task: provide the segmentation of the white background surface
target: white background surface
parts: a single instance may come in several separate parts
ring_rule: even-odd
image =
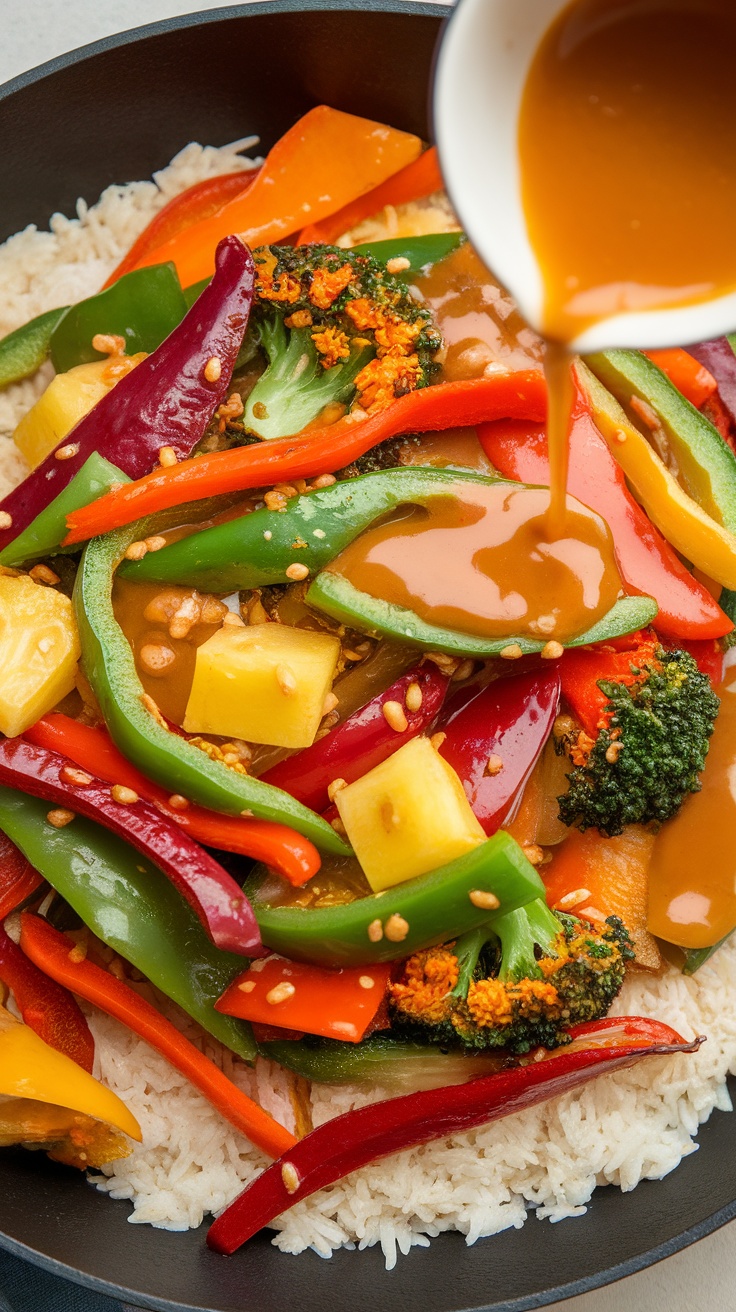
[[[121,30],[198,9],[224,8],[217,0],[126,0],[123,4],[107,0],[0,0],[2,31],[0,42],[0,82],[63,52]],[[732,1312],[736,1309],[736,1223],[667,1261],[611,1287],[571,1300],[564,1305],[565,1312],[656,1312]],[[552,1312],[561,1312],[563,1304],[556,1304]],[[574,1219],[560,1224],[574,1226]],[[528,1221],[530,1232],[536,1222]]]

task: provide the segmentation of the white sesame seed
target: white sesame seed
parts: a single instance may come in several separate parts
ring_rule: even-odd
[[[383,937],[383,927],[380,919],[376,918],[367,926],[367,934],[370,941],[374,943],[380,942]]]
[[[158,456],[159,463],[161,467],[173,467],[177,462],[177,457],[175,449],[170,446],[163,446],[159,449]]]
[[[578,888],[570,892],[558,901],[556,905],[557,909],[565,911],[579,906],[591,897],[591,892],[586,888]]]
[[[503,771],[504,765],[503,759],[499,755],[493,754],[488,759],[485,770],[486,774],[493,777],[499,774]]]
[[[65,765],[60,772],[60,777],[65,783],[81,787],[89,786],[92,782],[92,776],[82,770],[70,765]]]
[[[146,545],[145,541],[138,541],[130,544],[124,553],[127,560],[135,561],[143,559],[147,553],[148,549]]]
[[[278,685],[284,695],[289,696],[293,695],[297,689],[297,680],[293,670],[287,665],[282,663],[276,666],[275,674]]]
[[[204,368],[204,376],[206,380],[211,383],[215,383],[219,381],[222,373],[222,365],[219,357],[213,356],[207,362]]]
[[[360,987],[366,990],[371,989],[375,986],[375,981],[372,977],[365,975],[361,975],[358,982]]]
[[[123,785],[115,785],[111,787],[110,791],[112,799],[119,804],[128,805],[135,804],[140,800],[137,792],[130,788]]]
[[[390,700],[383,704],[383,715],[390,727],[395,731],[401,733],[406,731],[408,727],[408,721],[403,707],[398,701]]]
[[[299,1174],[295,1166],[289,1162],[283,1162],[281,1169],[281,1179],[288,1194],[292,1195],[297,1192],[301,1181]]]
[[[560,658],[564,653],[564,647],[559,641],[551,640],[545,644],[540,653],[542,659],[555,660]]]
[[[55,828],[63,828],[75,819],[75,813],[69,809],[63,808],[56,808],[49,811],[46,817],[48,822]]]
[[[520,658],[523,654],[522,649],[519,644],[509,644],[500,651],[499,654],[502,659],[513,660]]]
[[[384,927],[385,937],[392,942],[401,942],[405,940],[409,931],[409,924],[404,917],[397,913],[393,913],[387,920]]]
[[[325,538],[326,534],[324,530],[320,528],[313,530],[313,536],[321,540]]]
[[[0,529],[8,529],[12,527],[13,521],[12,517],[7,511],[0,511]]]
[[[58,448],[54,453],[57,460],[66,460],[75,457],[79,452],[80,447],[78,443],[68,443]]]
[[[270,541],[273,535],[271,530],[267,530],[263,532],[263,538],[268,541]]]
[[[500,902],[496,895],[487,890],[476,889],[471,891],[468,896],[471,903],[477,908],[487,910],[497,910],[500,906]]]
[[[300,562],[294,562],[289,565],[285,571],[286,577],[295,581],[301,581],[308,577],[309,573],[309,567]]]
[[[388,260],[386,264],[387,271],[393,275],[405,271],[411,267],[411,262],[407,257],[401,256],[396,256]]]
[[[272,1005],[277,1005],[288,1000],[295,994],[296,990],[294,985],[288,981],[282,981],[271,989],[266,995],[266,1002]]]
[[[416,712],[422,707],[423,695],[421,687],[417,682],[411,682],[407,689],[405,696],[405,705],[407,710],[411,712]]]
[[[252,980],[248,980],[242,982],[238,984],[238,989],[246,993],[251,993],[256,987],[256,982]]]

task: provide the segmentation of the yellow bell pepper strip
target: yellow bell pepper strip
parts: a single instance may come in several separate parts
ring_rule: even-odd
[[[736,537],[713,519],[684,491],[642,434],[630,422],[621,406],[583,363],[579,361],[575,366],[579,383],[589,400],[595,422],[651,519],[675,549],[699,569],[728,589],[736,589]]]
[[[28,1099],[67,1108],[110,1126],[140,1142],[142,1136],[138,1123],[119,1098],[68,1056],[47,1044],[28,1026],[18,1021],[5,1008],[0,1008],[0,1097]],[[62,935],[67,956],[75,945]]]
[[[70,546],[164,509],[212,496],[340,470],[380,443],[405,433],[439,431],[457,427],[471,427],[500,418],[544,419],[546,412],[546,386],[543,374],[538,369],[431,386],[409,392],[381,411],[361,421],[346,419],[290,437],[205,455],[159,470],[72,513],[67,520],[69,531],[63,545]]]
[[[296,1143],[295,1137],[226,1077],[223,1072],[170,1022],[130,986],[84,957],[80,958],[69,938],[38,916],[21,913],[21,947],[36,965],[57,981],[119,1021],[141,1037],[160,1053],[196,1087],[229,1122],[269,1156],[278,1157]]]
[[[215,215],[188,228],[143,257],[138,267],[170,260],[176,265],[183,287],[198,281],[212,273],[215,249],[220,239],[236,232],[250,247],[283,240],[300,228],[307,217],[314,224],[371,189],[414,160],[421,153],[421,138],[320,104],[308,112],[274,145],[254,182],[245,193],[226,204]]]
[[[67,990],[47,977],[28,958],[0,925],[0,979],[11,991],[22,1018],[48,1045],[65,1054],[91,1074],[94,1060],[95,1045],[89,1026],[77,1002]]]

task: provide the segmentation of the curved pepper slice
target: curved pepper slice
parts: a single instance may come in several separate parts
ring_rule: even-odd
[[[50,357],[56,372],[64,372],[79,364],[105,358],[91,344],[97,332],[123,337],[126,355],[154,352],[184,318],[187,308],[182,289],[173,265],[161,264],[125,275],[109,288],[71,306],[55,328],[50,341]]]
[[[0,979],[11,991],[24,1022],[54,1049],[65,1054],[88,1072],[92,1072],[95,1048],[93,1037],[81,1009],[69,991],[49,978],[35,966],[8,935],[0,923]]]
[[[348,966],[386,962],[401,959],[421,949],[455,937],[544,895],[544,886],[538,874],[514,839],[502,830],[466,854],[443,867],[373,895],[342,905],[322,908],[272,907],[258,900],[258,891],[264,874],[256,872],[245,885],[255,909],[264,942],[274,951],[293,960],[328,966]],[[488,907],[477,907],[469,895],[478,890],[492,892],[500,903],[497,912],[489,913]]]
[[[5,834],[0,833],[0,922],[31,896],[44,882],[42,875],[34,869],[25,856]]]
[[[74,603],[80,634],[85,672],[97,698],[112,739],[125,756],[145,774],[168,790],[210,809],[240,816],[245,812],[295,828],[322,849],[345,855],[347,847],[328,823],[283,792],[210,759],[185,738],[170,731],[147,696],[137,674],[132,650],[116,619],[112,603],[112,584],[116,566],[141,526],[91,541],[83,554],[75,584]]]
[[[370,976],[361,968],[326,969],[273,955],[238,977],[215,1004],[217,1010],[261,1025],[327,1037],[345,1042],[358,1043],[375,1020],[385,998],[392,965],[372,965]],[[388,1026],[387,1011],[384,1027]]]
[[[41,314],[4,337],[0,341],[0,389],[3,389],[34,374],[47,359],[52,333],[69,308],[65,306]]]
[[[328,787],[333,780],[340,778],[351,783],[385,760],[411,738],[424,731],[433,721],[441,707],[449,682],[433,663],[415,666],[389,687],[312,745],[278,763],[260,777],[263,781],[284,789],[300,801],[318,811],[324,811],[329,804]],[[394,701],[405,707],[407,728],[399,733],[388,724],[383,711],[385,703]],[[411,685],[416,685],[421,693],[421,703],[417,711],[406,707],[406,694]]]
[[[0,552],[0,565],[19,566],[51,554],[57,550],[66,533],[66,520],[68,515],[98,498],[114,487],[130,481],[127,475],[95,451],[90,456],[68,485]]]
[[[134,794],[129,802],[116,801],[109,786],[87,775],[82,782],[65,757],[19,738],[0,740],[0,783],[71,809],[101,824],[129,842],[158,866],[191,905],[215,944],[222,949],[253,957],[263,955],[260,937],[251,906],[234,879],[205,851],[155,808]]]
[[[388,205],[396,206],[429,196],[443,188],[443,181],[436,147],[430,147],[421,153],[417,158],[376,187],[360,196],[335,213],[317,223],[313,222],[299,233],[297,244],[318,243],[334,244],[337,239],[355,227],[365,219],[377,214]]]
[[[419,1092],[362,1107],[331,1120],[311,1132],[281,1159],[256,1178],[211,1226],[206,1242],[216,1251],[228,1255],[289,1207],[359,1168],[398,1151],[465,1132],[579,1087],[596,1075],[628,1066],[647,1056],[697,1052],[702,1038],[689,1043],[668,1026],[634,1016],[580,1026],[571,1032],[574,1043],[539,1060],[458,1085]]]

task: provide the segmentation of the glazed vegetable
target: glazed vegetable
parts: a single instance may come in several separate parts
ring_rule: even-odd
[[[54,329],[50,342],[51,359],[57,374],[80,364],[104,358],[91,344],[96,334],[114,335],[122,338],[126,355],[154,352],[185,317],[186,307],[181,287],[173,265],[162,264],[124,275],[107,289],[70,307]]]
[[[143,516],[192,500],[340,470],[382,441],[410,432],[442,431],[454,427],[471,426],[503,417],[543,420],[546,409],[546,389],[542,373],[531,371],[438,385],[414,391],[395,401],[389,408],[358,423],[343,420],[289,439],[207,455],[154,473],[125,489],[113,491],[92,505],[69,516],[66,546],[133,522]]]
[[[88,1072],[92,1072],[95,1048],[94,1041],[85,1017],[69,991],[49,978],[35,966],[8,935],[0,923],[0,979],[10,990],[24,1022],[50,1046],[66,1055]]]
[[[718,382],[693,353],[678,348],[664,350],[646,351],[642,353],[665,374],[670,381],[692,406],[699,410],[718,389]]]
[[[34,963],[52,978],[124,1024],[158,1051],[198,1089],[226,1119],[266,1154],[273,1157],[289,1150],[296,1142],[293,1136],[224,1075],[222,1071],[153,1006],[124,982],[74,951],[68,938],[39,917],[23,912],[21,916],[21,947]]]
[[[61,448],[62,458],[51,453],[26,480],[1,501],[0,508],[10,519],[10,526],[0,530],[0,548],[4,548],[24,528],[71,482],[94,450],[110,459],[132,478],[146,473],[157,463],[161,448],[171,447],[178,459],[189,455],[202,436],[217,406],[225,399],[246,326],[252,297],[253,269],[251,254],[236,237],[230,237],[218,247],[217,273],[192,310],[161,346],[118,382],[75,428],[73,442]]]
[[[724,410],[727,423],[736,424],[736,359],[735,348],[736,338],[732,335],[706,341],[689,347],[688,351],[715,377],[718,388],[718,399]]]
[[[580,1086],[597,1074],[622,1068],[648,1056],[698,1051],[702,1039],[687,1043],[674,1030],[658,1022],[633,1016],[597,1022],[572,1031],[573,1042],[567,1050],[555,1053],[543,1060],[458,1085],[416,1093],[361,1108],[329,1121],[305,1137],[286,1157],[261,1174],[211,1226],[207,1244],[218,1252],[231,1254],[258,1230],[295,1203],[361,1167],[398,1151],[470,1130]]]
[[[276,1026],[353,1043],[359,1042],[373,1022],[385,998],[391,965],[372,965],[370,975],[360,968],[326,969],[272,955],[254,969],[248,970],[234,981],[216,1004],[217,1011],[268,1026]]]
[[[256,870],[245,886],[255,908],[264,942],[274,951],[293,960],[328,966],[356,966],[398,960],[422,949],[487,923],[490,916],[488,892],[499,902],[498,913],[514,910],[544,893],[541,879],[516,842],[503,830],[451,864],[377,894],[342,905],[314,909],[310,908],[269,906],[258,897],[264,873]]]
[[[558,708],[560,689],[559,673],[556,667],[495,680],[484,687],[469,685],[455,693],[442,712],[436,728],[445,736],[438,750],[460,777],[472,809],[487,835],[494,833],[503,823],[527,780],[549,736]]]
[[[213,942],[222,949],[250,956],[262,955],[260,937],[250,904],[230,875],[205,851],[156,809],[125,787],[109,786],[88,775],[81,776],[62,755],[17,738],[0,740],[0,783],[56,804],[62,808],[61,816],[52,810],[50,823],[69,823],[78,812],[99,823],[124,839],[158,866],[195,911]]]
[[[135,528],[94,540],[85,550],[76,579],[74,600],[82,641],[84,669],[100,705],[112,739],[125,756],[148,777],[168,790],[209,809],[240,817],[244,810],[264,819],[291,826],[325,850],[344,854],[346,847],[331,826],[284,793],[208,757],[183,737],[169,730],[154,705],[146,695],[137,674],[132,650],[115,617],[111,596],[114,571],[129,544],[137,537]]]
[[[511,913],[496,917],[489,927],[482,926],[451,943],[411,956],[404,964],[402,974],[390,987],[392,1025],[409,1037],[442,1045],[461,1043],[471,1049],[502,1047],[518,1054],[540,1045],[551,1049],[567,1042],[569,1026],[603,1018],[622,987],[627,963],[633,956],[627,931],[614,916],[596,928],[572,916],[552,912],[542,897]]]
[[[352,248],[351,254],[369,256],[383,265],[392,264],[392,276],[403,282],[410,282],[450,254],[466,240],[464,232],[443,232],[419,236],[393,238],[361,244]],[[403,267],[393,267],[394,260]]]
[[[604,701],[595,738],[573,731],[566,746],[573,762],[568,791],[559,799],[560,817],[564,824],[596,829],[611,836],[622,833],[626,825],[666,820],[676,815],[688,794],[700,790],[699,776],[705,765],[709,742],[720,704],[707,676],[700,672],[694,659],[687,652],[644,649],[642,655],[627,653],[632,677],[599,680]],[[585,653],[581,653],[580,667],[594,681]],[[578,655],[571,656],[574,671]]]
[[[0,339],[0,390],[33,375],[41,367],[48,355],[52,332],[66,312],[68,307],[61,307],[42,314]]]
[[[668,542],[662,537],[627,488],[625,475],[594,423],[590,403],[578,385],[568,437],[569,449],[568,492],[602,516],[611,528],[620,576],[633,592],[650,596],[658,603],[657,630],[664,636],[679,639],[719,638],[729,631],[729,617],[725,615],[704,585],[693,577]],[[550,476],[546,434],[543,427],[501,421],[479,428],[479,441],[498,473],[523,483],[548,485]]]
[[[184,287],[211,274],[216,244],[234,232],[252,247],[289,238],[300,226],[306,213],[314,224],[373,188],[416,158],[422,148],[419,138],[372,121],[319,105],[307,112],[272,147],[253,184],[210,217],[189,226],[154,250],[148,250],[139,263],[146,265],[173,260]]]
[[[317,242],[333,243],[339,237],[356,227],[365,219],[377,214],[388,205],[393,207],[429,196],[443,187],[436,147],[430,147],[380,185],[365,193],[335,213],[317,223],[312,223],[301,231],[298,238],[298,244]]]
[[[260,776],[262,781],[285,790],[304,804],[318,811],[324,811],[329,804],[328,787],[337,778],[349,783],[363,775],[400,748],[407,741],[427,728],[440,710],[448,685],[447,679],[432,662],[414,667],[310,747],[285,759]],[[405,708],[406,728],[399,733],[389,725],[383,709],[387,702],[394,702]]]
[[[508,1055],[497,1050],[478,1052],[457,1048],[442,1050],[435,1045],[408,1041],[382,1031],[369,1035],[357,1045],[334,1039],[319,1039],[308,1036],[301,1040],[272,1038],[259,1044],[259,1049],[268,1057],[312,1082],[334,1084],[365,1084],[380,1087],[397,1094],[463,1083],[470,1079],[491,1074],[509,1063]]]
[[[112,488],[130,481],[127,475],[98,453],[94,451],[71,481],[46,508],[39,513],[33,521],[6,545],[0,553],[0,564],[8,566],[19,566],[56,552],[66,534],[66,519],[69,514],[102,496]]]
[[[119,752],[103,726],[90,726],[54,711],[36,723],[24,735],[27,741],[65,756],[76,765],[111,784],[119,784],[135,791],[199,843],[262,861],[296,886],[306,883],[320,868],[319,854],[309,841],[287,826],[251,818],[218,814],[171,795],[171,791],[149,780]]]
[[[0,922],[30,898],[43,884],[43,876],[36,871],[24,855],[8,837],[0,831]]]
[[[81,816],[60,829],[46,823],[47,803],[0,786],[0,830],[14,842],[95,935],[125,959],[220,1042],[247,1061],[253,1061],[255,1046],[248,1026],[214,1012],[214,1002],[243,967],[243,958],[215,948],[192,909],[157,868],[117,837]]]
[[[255,250],[256,287],[251,329],[266,359],[266,367],[245,402],[244,429],[262,439],[280,438],[301,431],[331,407],[342,414],[356,406],[367,414],[384,409],[397,397],[428,384],[439,368],[433,360],[443,341],[432,322],[431,314],[373,257],[327,246],[267,246]]]

